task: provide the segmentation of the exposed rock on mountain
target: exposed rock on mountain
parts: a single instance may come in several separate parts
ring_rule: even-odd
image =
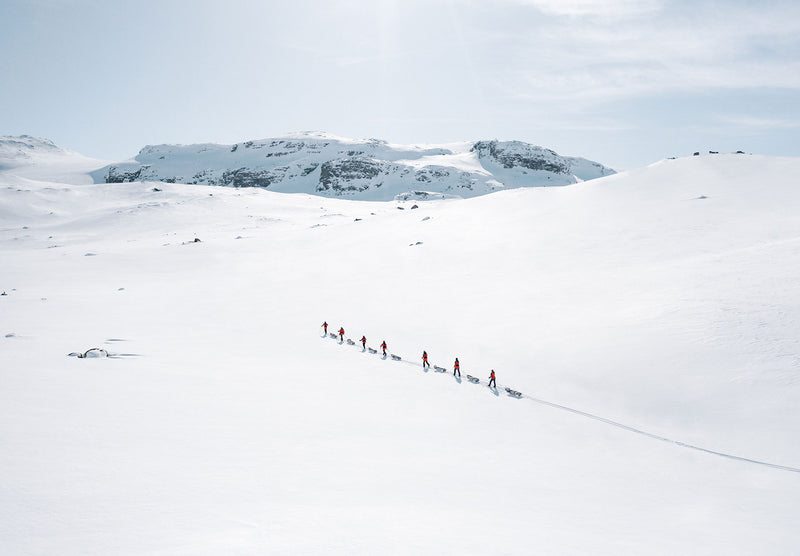
[[[571,174],[567,160],[557,155],[554,151],[531,145],[514,141],[501,143],[496,141],[479,141],[472,147],[471,152],[475,152],[482,161],[488,159],[493,162],[501,165],[506,169],[520,168],[550,172],[556,174]]]
[[[377,139],[353,140],[316,132],[228,145],[211,144],[146,146],[133,160],[105,167],[92,174],[97,182],[160,181],[238,187],[259,187],[281,192],[295,192],[374,200],[386,200],[413,193],[414,198],[420,198],[419,193],[460,197],[471,197],[506,188],[566,185],[615,173],[601,164],[580,158],[563,157],[551,150],[521,142],[482,141],[433,146],[395,145]]]

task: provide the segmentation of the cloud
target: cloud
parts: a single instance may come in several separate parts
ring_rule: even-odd
[[[800,89],[800,8],[788,3],[767,7],[740,2],[722,5],[712,2],[701,2],[689,6],[680,2],[665,3],[616,1],[607,3],[593,0],[508,0],[540,10],[536,33],[518,30],[506,37],[506,49],[513,54],[513,62],[502,68],[501,89],[510,97],[533,100],[576,102],[605,102],[635,96],[672,92],[695,92],[714,89],[745,88],[770,88]],[[602,8],[625,19],[616,20],[542,15],[545,9],[556,15],[597,15]]]
[[[583,17],[589,16],[616,19],[635,17],[655,12],[660,9],[661,2],[654,0],[515,0],[521,3],[533,6],[547,15]]]
[[[716,120],[724,126],[752,131],[763,131],[785,129],[794,129],[800,127],[800,121],[788,119],[772,118],[763,118],[746,115],[725,114],[716,116]]]

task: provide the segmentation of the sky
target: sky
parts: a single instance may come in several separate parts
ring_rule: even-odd
[[[640,167],[670,156],[686,156],[695,151],[745,152],[800,157],[800,3],[795,0],[762,1],[666,0],[239,0],[1,0],[0,13],[0,135],[33,135],[88,156],[114,161],[129,159],[147,144],[235,143],[314,129],[350,138],[380,138],[393,143],[424,144],[488,139],[519,140],[550,148],[563,155],[587,157],[620,170]]]

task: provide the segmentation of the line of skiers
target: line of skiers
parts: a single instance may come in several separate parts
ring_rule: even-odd
[[[460,368],[460,363],[458,358],[455,358],[454,365],[453,376],[459,378],[461,377]],[[496,388],[496,376],[494,370],[492,369],[489,376],[489,387]],[[430,364],[428,360],[428,355],[426,351],[423,351],[422,358],[423,364],[423,368],[430,368]]]
[[[424,349],[422,356],[422,363],[423,369],[430,368],[430,364],[428,360],[428,354]],[[455,358],[453,376],[461,377],[460,368],[460,363],[458,358]],[[496,388],[496,376],[494,370],[492,369],[489,376],[489,387]],[[338,332],[341,342],[344,342],[345,329],[341,326]],[[381,344],[382,353],[384,357],[387,355],[387,345],[384,340]],[[366,344],[367,340],[365,336],[361,336],[362,350],[366,350]],[[323,322],[322,326],[327,337],[328,324],[327,322]]]
[[[344,337],[345,331],[343,327],[340,327],[338,334],[340,342],[344,342]],[[383,341],[380,346],[382,350],[383,355],[386,356],[387,354],[387,345],[385,341]],[[362,344],[362,348],[366,351],[366,345],[367,339],[363,335],[360,341]],[[327,322],[323,322],[322,326],[326,337],[328,333],[328,326],[329,326]]]

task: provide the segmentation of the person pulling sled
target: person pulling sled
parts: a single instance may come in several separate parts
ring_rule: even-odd
[[[423,358],[423,369],[427,367],[428,368],[430,368],[430,365],[428,361],[428,355],[426,351],[423,351],[422,360]]]
[[[489,383],[488,385],[491,389],[492,387],[496,388],[496,379],[494,370],[491,370],[490,376],[489,379]]]
[[[340,341],[342,342],[344,341],[344,337],[345,331],[342,326],[339,330]]]
[[[381,347],[384,358],[387,354],[387,345],[385,341],[383,341],[380,347]]]
[[[367,341],[365,336],[362,336],[361,340],[362,346],[362,350],[366,350],[366,341]]]
[[[323,322],[322,326],[324,330],[325,335],[327,336],[328,323],[327,322]]]
[[[454,368],[454,378],[456,375],[459,379],[461,377],[460,370],[460,364],[458,358],[455,359]]]

